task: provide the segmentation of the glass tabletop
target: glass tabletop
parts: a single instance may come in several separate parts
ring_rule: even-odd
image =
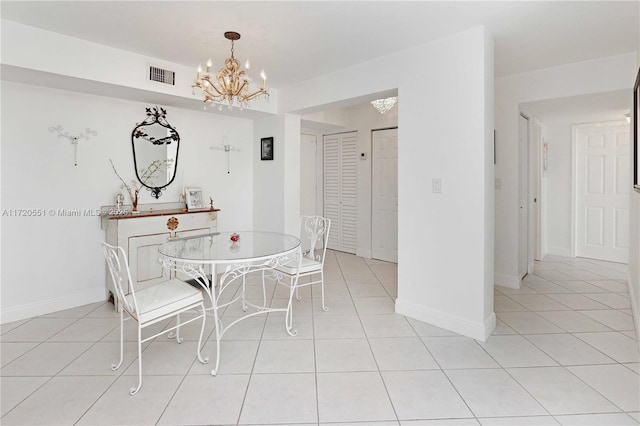
[[[160,245],[158,250],[161,255],[174,259],[199,262],[221,262],[250,261],[273,256],[295,250],[300,244],[300,240],[296,237],[282,233],[251,231],[244,231],[240,232],[219,232],[188,237],[174,239]]]

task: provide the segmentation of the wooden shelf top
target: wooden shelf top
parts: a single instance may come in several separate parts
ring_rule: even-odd
[[[131,211],[123,210],[128,212],[125,214],[117,214],[115,209],[111,212],[107,211],[105,215],[109,220],[117,220],[159,216],[167,216],[187,214],[206,213],[214,213],[220,211],[220,209],[214,209],[206,208],[194,210],[188,210],[185,208],[177,209],[156,209],[142,210],[137,213],[132,213]]]

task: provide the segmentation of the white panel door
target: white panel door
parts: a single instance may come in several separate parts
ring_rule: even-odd
[[[626,263],[628,259],[629,235],[630,139],[629,125],[624,123],[596,123],[575,126],[576,160],[576,256]]]
[[[356,253],[357,243],[357,132],[350,132],[345,134],[325,135],[323,139],[324,149],[324,216],[331,220],[331,227],[328,244],[328,248],[351,253]]]
[[[398,161],[398,128],[372,131],[372,245],[372,258],[393,262],[397,262],[398,256],[397,229],[398,215],[398,187],[397,183],[398,177],[397,169]]]

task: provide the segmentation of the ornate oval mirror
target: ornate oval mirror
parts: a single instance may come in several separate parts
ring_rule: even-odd
[[[152,195],[157,199],[162,195],[162,190],[174,181],[176,175],[180,137],[175,129],[166,120],[166,109],[155,107],[146,109],[147,117],[143,122],[135,127],[131,135],[132,142],[135,173],[141,184],[151,191]]]

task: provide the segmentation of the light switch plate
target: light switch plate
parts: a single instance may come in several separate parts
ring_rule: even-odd
[[[439,178],[435,178],[433,179],[432,180],[432,192],[434,193],[438,193],[438,194],[442,193],[442,180]]]

